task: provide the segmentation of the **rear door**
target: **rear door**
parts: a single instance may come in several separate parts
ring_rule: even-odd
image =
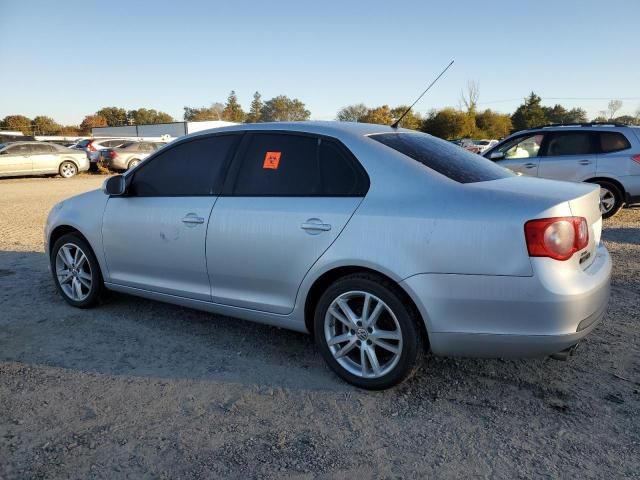
[[[31,144],[18,144],[16,145],[11,145],[1,152],[0,153],[0,174],[7,175],[11,175],[30,174],[32,171],[31,148]]]
[[[57,172],[58,168],[58,150],[53,145],[43,144],[32,144],[32,166],[34,173],[43,172],[41,173],[50,172]]]
[[[608,177],[620,177],[632,174],[631,167],[638,165],[630,159],[633,155],[632,146],[629,140],[622,132],[597,132],[599,143],[599,151],[597,165],[597,174]]]
[[[298,289],[306,273],[338,236],[360,203],[368,188],[368,177],[353,155],[341,144],[334,140],[318,136],[280,132],[247,134],[225,186],[225,194],[219,198],[214,208],[207,236],[207,260],[213,301],[222,304],[281,314],[293,311]]]
[[[538,173],[538,177],[568,181],[581,182],[595,176],[597,163],[597,138],[595,132],[582,130],[584,131],[559,131],[549,132],[541,153]]]
[[[509,169],[514,172],[529,176],[538,176],[539,154],[545,135],[541,132],[537,132],[530,134],[522,135],[506,141],[492,152],[499,152],[503,154],[504,158],[497,160],[496,163],[501,166]]]

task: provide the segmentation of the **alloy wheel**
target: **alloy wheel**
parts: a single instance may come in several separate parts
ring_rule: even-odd
[[[362,378],[379,378],[391,371],[397,364],[402,353],[402,332],[396,316],[387,304],[375,295],[362,291],[350,291],[342,294],[333,300],[326,312],[324,323],[325,340],[331,353],[340,366],[352,374]]]
[[[80,302],[86,299],[90,295],[92,284],[92,274],[90,264],[86,255],[78,246],[72,243],[66,243],[57,252],[55,264],[56,276],[60,286],[65,295],[69,297],[72,301]]]
[[[600,188],[600,208],[601,214],[605,214],[609,212],[614,208],[616,200],[615,194],[612,191],[601,185]]]
[[[60,174],[65,178],[69,178],[74,176],[77,172],[77,168],[75,164],[67,161],[68,162],[63,162],[60,168]]]

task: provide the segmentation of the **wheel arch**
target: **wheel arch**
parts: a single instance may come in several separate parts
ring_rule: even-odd
[[[599,181],[607,182],[612,184],[616,186],[619,190],[622,195],[624,201],[626,197],[626,191],[623,185],[620,181],[615,178],[603,176],[596,176],[583,181],[586,183],[596,183]]]
[[[93,250],[93,248],[90,242],[86,236],[82,234],[82,232],[75,227],[70,225],[64,224],[63,225],[59,225],[54,228],[49,236],[48,247],[48,255],[50,256],[53,247],[56,241],[63,236],[70,233],[74,233],[79,235]],[[95,251],[93,253],[95,256]]]

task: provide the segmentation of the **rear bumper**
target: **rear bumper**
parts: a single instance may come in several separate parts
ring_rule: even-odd
[[[605,247],[601,246],[597,249],[595,261],[577,277],[558,282],[545,282],[536,277],[424,274],[409,277],[401,283],[418,305],[427,328],[431,349],[435,354],[449,356],[494,357],[532,357],[552,354],[571,346],[589,334],[603,317],[608,303],[611,268],[611,260]]]

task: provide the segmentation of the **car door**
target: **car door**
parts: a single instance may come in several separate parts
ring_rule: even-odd
[[[519,136],[506,141],[490,153],[489,158],[494,157],[497,153],[501,154],[498,159],[493,159],[499,165],[520,174],[530,176],[538,176],[539,154],[545,135],[539,131],[535,133]]]
[[[238,140],[238,134],[199,137],[178,143],[136,168],[127,178],[127,195],[110,197],[103,215],[103,242],[110,283],[200,300],[211,300],[205,252],[205,242],[210,215],[221,187],[228,160]]]
[[[539,177],[559,180],[579,182],[595,176],[597,161],[596,139],[594,133],[589,131],[556,131],[548,133],[546,141],[541,152],[538,173]]]
[[[30,144],[23,144],[10,145],[0,152],[0,174],[7,175],[11,175],[30,174],[32,171],[31,148]]]
[[[58,154],[57,150],[54,146],[46,144],[32,144],[31,148],[32,152],[32,168],[34,173],[39,173],[58,172]]]
[[[630,160],[632,156],[632,145],[623,133],[617,132],[597,132],[599,140],[599,150],[597,164],[596,175],[608,177],[622,177],[634,174],[632,170],[637,164]]]
[[[207,260],[213,301],[222,304],[286,315],[293,310],[298,289],[306,273],[338,236],[360,203],[368,188],[368,177],[357,161],[344,146],[330,139],[309,135],[280,132],[247,134],[234,164],[223,195],[217,201],[209,224],[207,240]]]

